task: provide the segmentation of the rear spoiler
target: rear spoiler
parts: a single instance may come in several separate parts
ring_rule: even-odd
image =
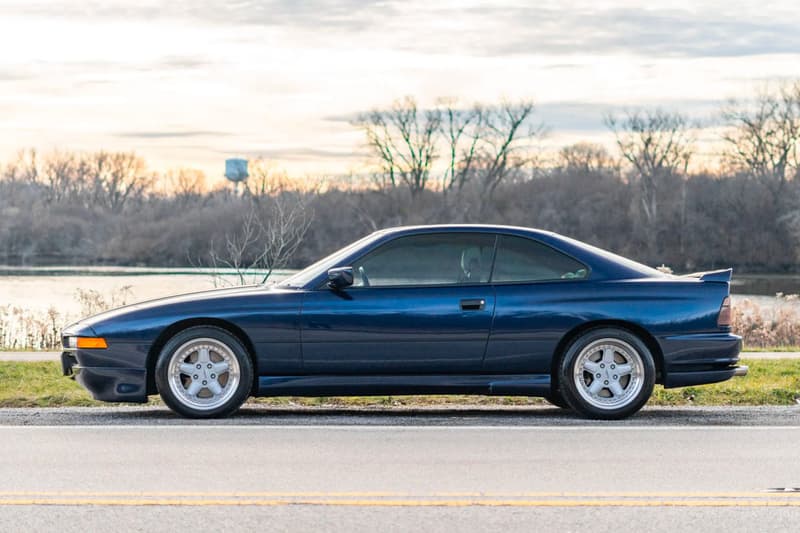
[[[730,282],[732,277],[732,268],[726,269],[688,274],[681,277],[686,277],[697,278],[701,281],[720,282]]]

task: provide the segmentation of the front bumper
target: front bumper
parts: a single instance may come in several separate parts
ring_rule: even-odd
[[[139,368],[97,367],[88,367],[80,365],[75,351],[64,351],[61,356],[62,371],[65,376],[70,376],[90,392],[94,399],[101,401],[143,403],[147,401],[146,370]]]

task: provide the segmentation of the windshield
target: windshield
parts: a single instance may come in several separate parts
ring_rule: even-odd
[[[324,272],[338,265],[339,262],[357,249],[380,236],[383,232],[376,232],[365,237],[333,253],[314,263],[290,277],[282,281],[277,285],[280,287],[292,287],[296,288],[303,287]]]

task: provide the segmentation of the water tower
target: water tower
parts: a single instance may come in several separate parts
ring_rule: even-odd
[[[248,160],[239,158],[230,158],[225,161],[225,177],[234,184],[234,188],[238,193],[239,189],[239,184],[245,181],[249,177],[248,170]]]

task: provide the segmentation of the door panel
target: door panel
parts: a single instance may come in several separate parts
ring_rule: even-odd
[[[430,373],[463,373],[480,371],[494,311],[494,291],[488,283],[496,240],[493,233],[444,231],[401,236],[386,242],[353,261],[354,285],[342,290],[323,289],[307,293],[303,304],[301,330],[304,370],[309,373],[376,374]]]
[[[345,291],[321,290],[307,293],[304,299],[301,321],[304,370],[308,373],[376,374],[480,372],[491,325],[495,301],[493,289],[487,284],[470,286],[395,288],[353,288]]]

